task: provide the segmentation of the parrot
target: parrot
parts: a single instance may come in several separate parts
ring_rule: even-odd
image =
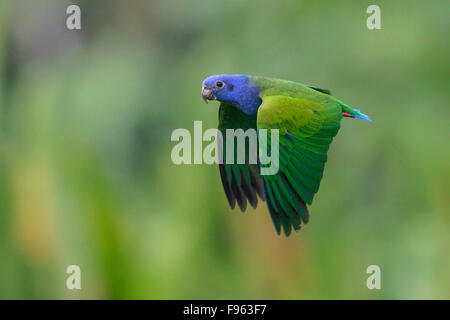
[[[255,209],[258,204],[258,198],[266,202],[269,214],[278,236],[283,229],[285,236],[289,236],[292,230],[300,230],[301,225],[307,223],[309,219],[308,206],[312,204],[313,198],[318,191],[322,177],[329,147],[340,128],[340,122],[343,117],[372,121],[370,117],[347,105],[331,95],[330,91],[291,81],[259,76],[237,74],[209,75],[202,83],[202,98],[206,103],[211,100],[220,101],[218,130],[223,134],[223,141],[218,151],[225,155],[226,149],[225,133],[227,129],[257,130],[265,129],[269,130],[278,129],[279,157],[279,168],[277,173],[272,175],[261,175],[259,162],[229,163],[225,161],[219,162],[219,171],[224,191],[231,209],[235,208],[236,202],[242,212],[247,210],[247,202]],[[270,150],[271,139],[267,139],[267,149]]]

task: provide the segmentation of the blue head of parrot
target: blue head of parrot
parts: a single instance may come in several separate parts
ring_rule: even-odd
[[[214,75],[204,79],[202,86],[202,97],[206,102],[209,100],[217,100],[231,105],[241,110],[248,115],[256,113],[261,103],[261,100],[259,96],[259,89],[251,82],[249,77],[244,75]]]

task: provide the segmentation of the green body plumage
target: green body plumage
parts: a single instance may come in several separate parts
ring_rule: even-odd
[[[340,120],[344,116],[369,118],[331,96],[327,90],[313,88],[294,82],[270,78],[249,76],[249,83],[257,87],[260,103],[256,113],[250,114],[245,113],[231,103],[222,102],[219,111],[219,129],[223,132],[224,142],[220,149],[225,154],[226,148],[225,129],[279,129],[279,172],[274,175],[260,175],[258,164],[234,164],[223,163],[219,166],[224,189],[231,207],[237,202],[242,211],[246,210],[247,199],[254,208],[257,204],[257,195],[266,200],[273,223],[278,233],[283,229],[285,234],[290,235],[292,228],[299,230],[302,221],[306,224],[309,216],[306,204],[311,204],[314,196],[318,191],[324,168],[330,143],[340,128]],[[270,152],[270,142],[267,147]],[[270,137],[266,140],[271,141]]]

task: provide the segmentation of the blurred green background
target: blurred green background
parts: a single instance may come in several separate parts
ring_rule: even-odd
[[[182,298],[361,299],[450,298],[450,160],[449,135],[450,34],[448,1],[220,1],[94,1],[8,0],[0,2],[0,298],[43,299],[113,298],[156,299]],[[193,120],[203,120],[203,129],[216,127],[218,103],[204,104],[200,97],[201,82],[207,76],[221,73],[240,73],[276,77],[331,89],[334,95],[372,117],[373,123],[344,119],[340,132],[332,145],[321,188],[311,208],[310,224],[288,238],[276,235],[265,205],[244,214],[228,207],[216,166],[172,164],[170,133],[177,128],[193,129]],[[82,31],[70,31],[65,28],[68,4],[81,5]],[[81,266],[81,290],[66,289],[66,267],[73,264]],[[382,30],[367,30],[367,6],[377,3],[381,9]],[[381,268],[381,290],[366,289],[366,268],[373,263]]]

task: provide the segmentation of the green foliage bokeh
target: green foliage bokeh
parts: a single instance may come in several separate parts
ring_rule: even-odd
[[[173,1],[1,1],[0,5],[0,298],[38,299],[114,298],[118,299],[229,298],[313,299],[376,298],[395,299],[450,298],[450,250],[449,87],[450,83],[448,1],[375,1],[381,8],[382,30],[366,29],[366,8],[373,3],[361,1]],[[373,124],[344,118],[340,132],[331,147],[321,187],[310,210],[310,223],[287,239],[276,235],[264,204],[243,214],[229,209],[216,167],[207,165],[175,166],[171,161],[171,132],[177,128],[193,129],[193,120],[203,120],[204,129],[217,126],[217,103],[204,104],[199,94],[203,78],[219,73],[240,73],[276,77],[331,89],[335,96],[372,117]],[[82,30],[69,32],[65,26],[67,5],[77,3],[82,9]],[[366,289],[366,268],[373,263],[382,267],[382,290]],[[66,290],[66,267],[73,264],[81,266],[82,290]]]

